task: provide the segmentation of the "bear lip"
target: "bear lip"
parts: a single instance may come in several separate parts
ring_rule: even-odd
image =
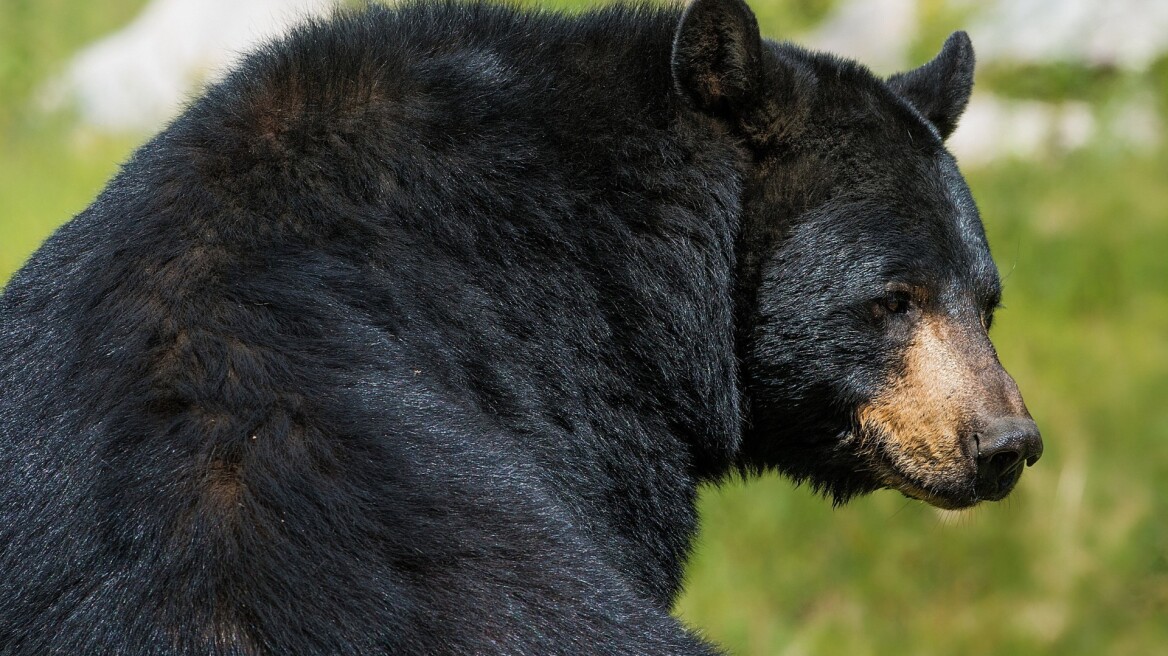
[[[881,483],[887,488],[895,490],[908,497],[925,502],[935,507],[946,510],[956,510],[968,508],[976,505],[983,500],[972,486],[972,482],[967,480],[951,481],[964,489],[930,490],[930,486],[902,469],[887,453],[880,449],[873,460]]]
[[[957,510],[966,509],[978,504],[981,500],[976,497],[967,497],[963,495],[959,497],[930,493],[912,482],[904,481],[898,485],[890,483],[889,488],[894,489],[909,498],[922,501],[937,508],[945,510]]]

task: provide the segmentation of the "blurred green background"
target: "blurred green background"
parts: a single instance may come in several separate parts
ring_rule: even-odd
[[[766,478],[703,492],[703,528],[677,614],[738,654],[1168,654],[1168,149],[1127,147],[1103,134],[1077,149],[1024,160],[1001,159],[966,169],[1005,281],[1004,305],[992,333],[1004,363],[1015,376],[1044,435],[1047,451],[1008,500],[961,513],[941,512],[885,491],[839,508],[780,479]],[[142,0],[0,0],[0,282],[6,280],[51,231],[85,206],[144,135],[108,136],[86,127],[68,113],[39,111],[36,91],[83,45],[126,24],[143,5]],[[1163,58],[1141,73],[1074,65],[994,64],[979,71],[977,91],[1011,98],[1086,103],[1096,116],[1118,115],[1128,98],[1151,99],[1161,125],[1168,123],[1168,61]],[[754,1],[765,33],[788,37],[824,18],[831,0]],[[970,4],[922,0],[914,63],[929,58],[949,31],[962,27]],[[555,6],[580,7],[588,2],[559,0]]]

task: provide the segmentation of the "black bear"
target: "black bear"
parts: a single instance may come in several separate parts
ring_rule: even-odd
[[[951,509],[1002,498],[1042,449],[1038,432],[986,336],[1001,289],[974,203],[944,143],[971,93],[973,56],[967,36],[957,32],[924,67],[883,80],[856,63],[760,38],[755,18],[742,0],[698,0],[686,8],[613,7],[575,16],[478,3],[440,2],[374,7],[307,26],[251,55],[134,156],[91,206],[52,236],[7,286],[0,308],[0,654],[710,654],[718,652],[668,615],[695,530],[696,487],[735,473],[776,468],[839,502],[884,487]]]

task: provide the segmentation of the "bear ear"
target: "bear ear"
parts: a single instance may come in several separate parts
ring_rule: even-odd
[[[753,13],[742,0],[695,0],[682,15],[675,33],[672,54],[672,72],[676,90],[706,112],[740,111],[750,104],[761,91],[762,73],[762,47],[758,24]]]
[[[943,138],[947,138],[955,129],[959,118],[967,104],[972,90],[975,60],[972,45],[966,32],[958,31],[953,33],[946,41],[938,55],[931,61],[916,69],[891,76],[887,82],[893,90],[907,100],[927,119],[937,128]]]

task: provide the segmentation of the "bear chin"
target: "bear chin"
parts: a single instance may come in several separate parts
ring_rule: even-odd
[[[924,502],[943,510],[958,510],[970,508],[984,501],[1000,501],[1011,493],[1020,479],[1026,463],[1020,462],[997,478],[990,489],[986,489],[986,483],[978,478],[976,461],[971,457],[940,465],[946,469],[942,474],[933,473],[926,482],[921,474],[915,471],[912,463],[902,463],[883,454],[871,461],[871,466],[884,488],[898,491],[906,497]]]

